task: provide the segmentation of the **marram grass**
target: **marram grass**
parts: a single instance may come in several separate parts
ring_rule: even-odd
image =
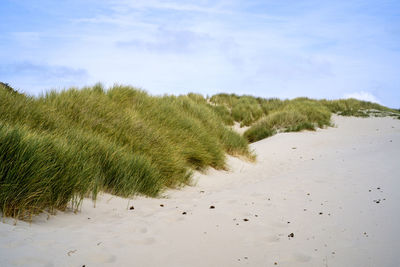
[[[193,169],[203,169],[210,166],[221,169],[225,168],[225,153],[252,158],[246,139],[231,130],[206,102],[200,103],[187,96],[173,96],[155,97],[131,87],[117,86],[106,90],[100,85],[79,89],[72,88],[61,92],[49,92],[35,99],[0,86],[0,209],[4,216],[27,218],[43,211],[52,211],[69,207],[77,209],[84,197],[96,198],[98,192],[102,191],[125,197],[131,197],[137,194],[156,196],[165,188],[181,186],[189,182]]]
[[[106,90],[101,84],[80,89],[72,88],[59,92],[51,91],[39,97],[31,97],[20,93],[5,83],[0,83],[0,210],[4,216],[26,219],[42,211],[51,212],[68,208],[78,209],[84,196],[95,200],[99,192],[105,192],[124,197],[131,197],[138,194],[150,196],[156,196],[166,188],[188,184],[194,170],[201,170],[211,167],[218,169],[226,169],[226,154],[244,157],[252,161],[255,157],[249,150],[248,142],[254,142],[270,136],[280,131],[312,130],[331,125],[331,113],[356,116],[376,116],[384,114],[400,118],[400,112],[377,104],[353,99],[343,100],[316,100],[301,98],[291,100],[267,99],[230,94],[218,94],[209,98],[195,93],[179,96],[152,96],[133,87],[116,85]],[[242,136],[233,131],[230,127],[235,122],[251,127]]]
[[[379,116],[391,116],[396,118],[400,118],[400,112],[375,103],[353,99],[327,100],[315,100],[307,98],[298,98],[291,100],[282,100],[275,98],[266,99],[247,95],[241,96],[223,93],[212,96],[208,101],[212,104],[223,107],[228,110],[233,121],[239,122],[241,126],[252,126],[243,134],[249,142],[254,142],[266,138],[275,134],[280,131],[290,131],[313,130],[317,127],[323,127],[331,125],[331,114],[333,113],[344,116],[356,116],[360,117]]]

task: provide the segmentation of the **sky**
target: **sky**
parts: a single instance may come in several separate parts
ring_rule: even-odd
[[[269,97],[292,98],[301,96],[332,99],[352,97],[375,102],[394,108],[400,108],[400,0],[338,0],[334,1],[316,0],[228,0],[167,1],[153,0],[76,0],[54,1],[0,0],[0,81],[5,82],[27,94],[38,95],[51,89],[59,90],[73,86],[80,87],[101,82],[108,87],[114,84],[133,85],[154,94],[181,94],[193,92],[209,95],[222,92]]]

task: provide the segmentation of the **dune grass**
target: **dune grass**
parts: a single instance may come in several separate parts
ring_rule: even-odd
[[[289,102],[282,107],[275,111],[270,111],[263,119],[256,123],[243,134],[251,143],[273,135],[279,131],[291,132],[292,131],[311,130],[315,130],[316,127],[330,126],[331,113],[325,106],[318,102],[307,99],[296,99]]]
[[[204,169],[210,166],[219,169],[225,169],[225,153],[252,158],[247,141],[227,127],[219,116],[207,102],[201,103],[189,96],[166,96],[160,97],[150,96],[146,92],[125,86],[114,86],[107,91],[100,84],[77,90],[73,88],[60,92],[53,91],[36,98],[27,96],[0,85],[0,209],[3,215],[26,219],[33,215],[43,211],[63,210],[68,207],[78,209],[83,197],[91,197],[95,200],[98,193],[102,191],[125,197],[131,197],[137,194],[156,196],[165,188],[181,186],[188,183],[194,169]]]
[[[251,125],[252,123],[256,121],[265,113],[263,109],[259,102],[261,100],[251,96],[238,96],[234,94],[218,94],[210,98],[210,102],[211,102],[219,106],[224,107],[226,111],[230,112],[232,120],[240,123],[242,127]]]
[[[275,98],[265,99],[248,95],[240,96],[233,94],[221,94],[213,95],[209,101],[215,105],[221,106],[227,109],[233,121],[239,122],[241,126],[252,126],[243,134],[251,143],[273,135],[280,131],[290,131],[315,130],[316,127],[322,127],[329,126],[332,113],[344,116],[356,116],[360,117],[379,116],[387,116],[400,117],[400,114],[398,110],[391,109],[375,103],[353,99],[327,100],[316,100],[305,98],[298,98],[291,100],[282,100]]]
[[[283,131],[313,130],[317,127],[329,126],[332,113],[356,116],[367,116],[383,114],[400,117],[400,112],[374,103],[355,100],[316,100],[301,98],[291,100],[267,99],[229,94],[220,94],[207,98],[199,94],[154,96],[132,87],[116,85],[106,90],[100,83],[92,87],[72,88],[60,92],[50,91],[39,97],[31,97],[20,93],[7,84],[0,83],[0,210],[4,216],[27,219],[33,215],[44,211],[51,212],[69,207],[76,210],[84,197],[91,197],[94,201],[99,192],[105,192],[124,197],[131,197],[136,195],[157,196],[166,188],[183,186],[188,183],[194,170],[203,170],[207,168],[226,169],[226,154],[244,157],[252,161],[255,156],[249,151],[248,142],[254,142]],[[251,127],[241,136],[233,131],[230,127],[235,122]]]
[[[396,112],[396,110],[391,109],[375,103],[349,98],[351,99],[328,100],[321,100],[320,102],[324,105],[328,107],[330,111],[339,115],[345,116],[370,117],[370,111],[389,112]]]

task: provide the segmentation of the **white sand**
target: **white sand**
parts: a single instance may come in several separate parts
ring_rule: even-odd
[[[47,220],[45,215],[39,216],[30,224],[18,221],[16,227],[10,219],[0,224],[0,266],[238,266],[400,266],[400,194],[400,121],[389,118],[371,118],[367,119],[334,117],[338,127],[310,132],[280,134],[252,145],[258,155],[258,163],[252,164],[229,157],[232,172],[210,170],[207,175],[196,174],[197,186],[167,192],[168,198],[162,199],[139,198],[131,201],[129,205],[134,205],[134,210],[127,210],[128,203],[126,199],[103,195],[95,208],[89,200],[85,201],[81,212],[77,214],[61,212]],[[294,238],[288,237],[293,232]]]

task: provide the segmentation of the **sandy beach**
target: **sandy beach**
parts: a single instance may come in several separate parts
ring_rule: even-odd
[[[250,145],[257,155],[257,163],[250,163],[231,156],[228,160],[230,171],[218,171],[211,169],[204,173],[196,173],[193,185],[177,190],[166,191],[161,199],[139,197],[129,200],[102,193],[95,207],[90,199],[84,201],[81,212],[58,212],[55,217],[42,214],[29,223],[6,218],[0,224],[0,266],[239,266],[400,266],[400,207],[400,120],[389,118],[359,118],[334,116],[333,120],[336,126],[311,132],[282,133]]]

